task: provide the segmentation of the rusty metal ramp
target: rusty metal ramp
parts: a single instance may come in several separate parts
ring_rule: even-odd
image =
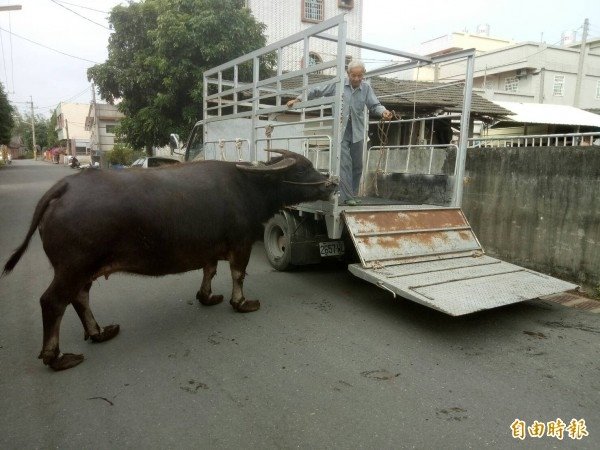
[[[458,316],[569,290],[577,288],[576,285],[484,255],[481,247],[462,211],[458,208],[413,207],[379,210],[371,208],[344,210],[345,221],[362,263],[348,266],[351,273],[397,295],[417,302],[453,316]]]

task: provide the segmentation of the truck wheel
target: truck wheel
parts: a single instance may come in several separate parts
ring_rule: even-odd
[[[290,243],[291,239],[288,223],[285,217],[281,214],[276,214],[266,223],[264,234],[264,244],[267,257],[273,268],[280,271],[290,270],[294,266],[290,263],[291,257],[291,247]]]

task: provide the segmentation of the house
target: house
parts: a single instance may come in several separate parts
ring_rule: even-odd
[[[19,135],[13,135],[10,140],[9,144],[6,146],[5,151],[10,154],[12,159],[20,158],[25,156],[27,149],[23,142],[23,138]]]
[[[479,27],[477,33],[473,34],[466,31],[462,32],[455,32],[435,38],[421,43],[419,54],[431,56],[437,56],[447,54],[455,51],[472,48],[476,49],[476,54],[480,54],[509,46],[515,44],[514,41],[496,37],[489,36],[489,26],[484,25]]]
[[[60,102],[55,111],[57,119],[56,128],[58,139],[61,143],[61,146],[65,148],[68,155],[76,155],[89,154],[90,139],[90,135],[89,131],[85,129],[85,121],[89,105],[80,103],[72,103]]]
[[[478,54],[475,60],[474,89],[490,100],[514,102],[567,105],[589,110],[600,108],[600,38],[587,42],[585,55],[581,55],[580,45],[562,46],[531,42],[522,42]],[[460,61],[438,65],[436,80],[447,82],[455,81],[464,75],[464,63]]]
[[[121,119],[125,117],[118,109],[116,105],[104,104],[93,102],[88,105],[87,116],[85,120],[85,127],[90,133],[90,148],[93,156],[100,159],[104,153],[112,150],[115,143],[115,129]]]
[[[362,20],[363,0],[280,0],[276,2],[269,0],[246,0],[245,5],[256,19],[266,25],[267,45],[280,40],[320,22],[340,14],[346,14],[347,32],[347,38],[360,41],[362,37]],[[328,41],[313,39],[310,43],[309,64],[315,64],[335,58],[337,54],[337,43]],[[292,47],[284,57],[282,63],[282,70],[296,70],[306,65],[301,44]],[[347,60],[360,58],[360,49],[348,46]]]

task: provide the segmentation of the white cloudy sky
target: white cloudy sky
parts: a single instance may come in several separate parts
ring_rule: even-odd
[[[109,9],[122,2],[115,0],[0,0],[0,6],[20,4],[23,10],[10,12],[0,12],[0,79],[9,95],[10,101],[22,111],[29,107],[30,96],[33,100],[36,114],[47,115],[61,101],[88,103],[91,98],[91,90],[86,75],[87,68],[106,59],[106,48],[110,31],[106,19]],[[549,45],[558,43],[563,31],[579,30],[579,38],[585,17],[590,20],[590,37],[600,37],[600,9],[596,0],[572,0],[568,1],[546,0],[491,0],[466,1],[431,0],[424,2],[406,2],[398,0],[364,0],[363,41],[416,53],[420,43],[455,31],[475,31],[479,24],[489,24],[492,36],[522,41],[539,41],[542,37]],[[279,3],[273,0],[274,7]]]

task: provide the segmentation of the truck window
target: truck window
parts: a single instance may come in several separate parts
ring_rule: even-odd
[[[203,151],[203,129],[202,125],[196,125],[192,131],[192,135],[189,141],[189,144],[186,151],[185,161],[191,161],[198,157]]]

